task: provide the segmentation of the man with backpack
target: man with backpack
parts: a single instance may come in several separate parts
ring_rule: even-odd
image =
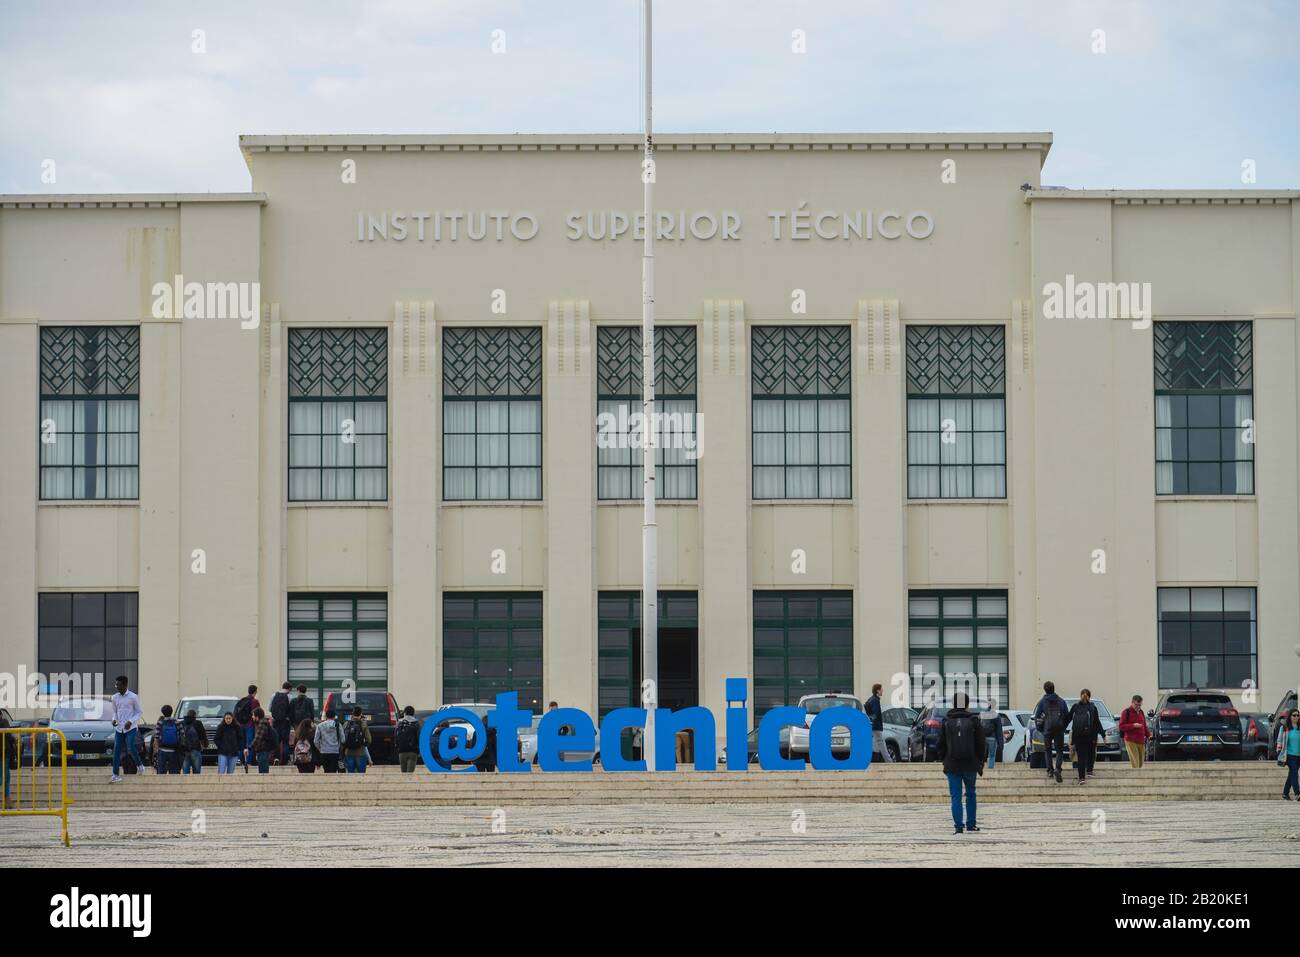
[[[234,719],[244,732],[244,747],[241,753],[246,770],[253,760],[253,741],[255,729],[254,713],[260,709],[260,702],[256,699],[257,686],[251,683],[248,687],[248,694],[237,702],[234,709]]]
[[[1070,710],[1065,721],[1065,726],[1072,726],[1072,742],[1077,758],[1078,784],[1085,784],[1087,777],[1093,776],[1098,736],[1104,736],[1100,715],[1096,705],[1091,702],[1090,690],[1085,688],[1080,693],[1080,699]]]
[[[1062,782],[1061,772],[1065,757],[1064,731],[1066,724],[1066,716],[1069,710],[1064,699],[1056,695],[1053,681],[1046,681],[1043,686],[1044,695],[1038,703],[1033,713],[1033,721],[1043,736],[1045,767],[1049,778],[1053,778],[1058,783]]]
[[[275,760],[277,764],[286,764],[288,760],[288,741],[290,728],[297,724],[290,721],[290,703],[292,687],[290,682],[284,681],[281,690],[273,695],[270,704],[270,715],[273,727],[276,732],[279,743],[278,753]]]
[[[201,772],[204,752],[208,744],[206,731],[202,723],[198,721],[196,710],[190,709],[184,717],[181,728],[182,760],[182,772],[186,774],[192,773],[197,774]]]
[[[339,759],[343,741],[343,734],[337,719],[335,710],[331,708],[326,711],[325,719],[316,728],[314,734],[314,742],[321,759],[325,773],[337,773],[339,769]]]
[[[964,692],[954,692],[952,708],[945,714],[939,736],[937,753],[948,781],[952,817],[956,834],[979,831],[977,824],[976,777],[982,775],[987,749],[984,735],[977,717],[968,710],[968,695]],[[965,792],[965,821],[962,815],[962,801],[963,787]]]
[[[368,747],[372,739],[371,733],[364,719],[361,705],[354,705],[352,713],[343,730],[343,751],[346,773],[366,773]]]
[[[420,760],[419,741],[421,722],[416,718],[413,706],[407,705],[395,729],[395,746],[398,753],[400,768],[403,773],[413,773]]]
[[[153,740],[157,751],[155,758],[157,774],[180,774],[181,727],[173,715],[173,708],[169,705],[162,705],[161,716],[155,727]]]
[[[279,737],[269,716],[259,707],[254,711],[255,731],[251,747],[256,757],[259,773],[269,773],[269,767],[273,754],[279,753]]]
[[[299,684],[296,689],[297,695],[290,701],[288,717],[292,727],[298,728],[304,720],[315,720],[315,710],[314,701],[307,694],[307,687],[303,684]]]

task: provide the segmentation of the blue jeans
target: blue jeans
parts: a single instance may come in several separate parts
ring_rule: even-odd
[[[233,773],[239,760],[239,755],[218,755],[218,774],[228,774]]]
[[[996,764],[996,755],[998,744],[998,740],[993,737],[986,738],[987,746],[987,767],[992,770]]]
[[[956,828],[971,827],[976,825],[976,784],[977,772],[956,773],[945,772],[948,782],[953,822]],[[966,821],[963,825],[961,800],[963,785],[965,789]]]
[[[365,773],[367,763],[364,753],[357,756],[345,755],[344,761],[345,767],[347,773]]]
[[[200,750],[191,750],[184,753],[182,768],[182,773],[188,774],[191,773],[197,774],[201,772],[203,760],[203,752]]]
[[[147,765],[141,752],[139,740],[138,729],[134,728],[125,732],[115,732],[112,759],[112,772],[116,777],[120,772],[123,753],[128,748],[136,763],[137,771],[142,771]]]
[[[258,768],[258,772],[264,774],[269,773],[269,763],[273,753],[269,751],[261,751],[256,753],[256,759]]]
[[[251,725],[244,729],[244,737],[245,743],[243,755],[243,760],[247,763],[251,763],[255,759],[252,750],[252,745],[255,734],[255,728]]]
[[[1294,790],[1299,797],[1300,795],[1300,756],[1288,754],[1286,759],[1287,763],[1288,772],[1284,789],[1284,796]]]
[[[157,755],[157,772],[160,774],[177,774],[181,773],[181,756],[177,751],[164,750],[160,749]]]

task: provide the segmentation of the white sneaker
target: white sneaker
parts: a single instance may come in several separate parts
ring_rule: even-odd
[[[112,774],[110,778],[110,783],[118,783],[122,781],[122,777],[116,774]]]

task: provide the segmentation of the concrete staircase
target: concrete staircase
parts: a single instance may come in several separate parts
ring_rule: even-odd
[[[786,772],[709,772],[609,773],[597,768],[593,773],[469,774],[431,774],[422,768],[405,776],[392,766],[373,767],[364,775],[300,774],[293,768],[273,768],[268,775],[243,772],[220,777],[208,766],[201,775],[133,775],[111,785],[107,768],[69,768],[69,793],[76,808],[141,809],[154,806],[181,807],[247,806],[286,807],[372,806],[387,807],[429,805],[478,806],[646,803],[721,803],[830,802],[941,803],[948,801],[946,780],[938,764],[873,765],[867,773],[824,771]],[[1086,786],[1077,786],[1067,766],[1062,785],[1047,781],[1045,773],[1022,764],[1001,765],[978,780],[979,800],[998,803],[1218,800],[1277,800],[1286,772],[1266,762],[1182,762],[1151,764],[1137,771],[1122,763],[1102,763]],[[48,789],[42,768],[35,779],[38,801],[43,804]],[[24,806],[30,802],[31,775],[24,773]],[[58,771],[53,781],[57,801]]]

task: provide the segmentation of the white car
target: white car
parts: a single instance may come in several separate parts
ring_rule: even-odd
[[[812,723],[816,715],[829,708],[836,707],[851,707],[865,714],[863,703],[854,695],[835,693],[824,693],[801,696],[797,704],[807,712],[804,726],[791,726],[789,730],[788,757],[795,759],[809,759],[809,734]],[[849,731],[846,727],[838,726],[832,730],[832,754],[841,757],[847,755],[850,748]]]
[[[1032,715],[1032,711],[1015,709],[1003,709],[998,711],[1002,719],[1002,723],[1004,743],[1003,748],[1004,762],[1020,762],[1028,760],[1028,738]]]

